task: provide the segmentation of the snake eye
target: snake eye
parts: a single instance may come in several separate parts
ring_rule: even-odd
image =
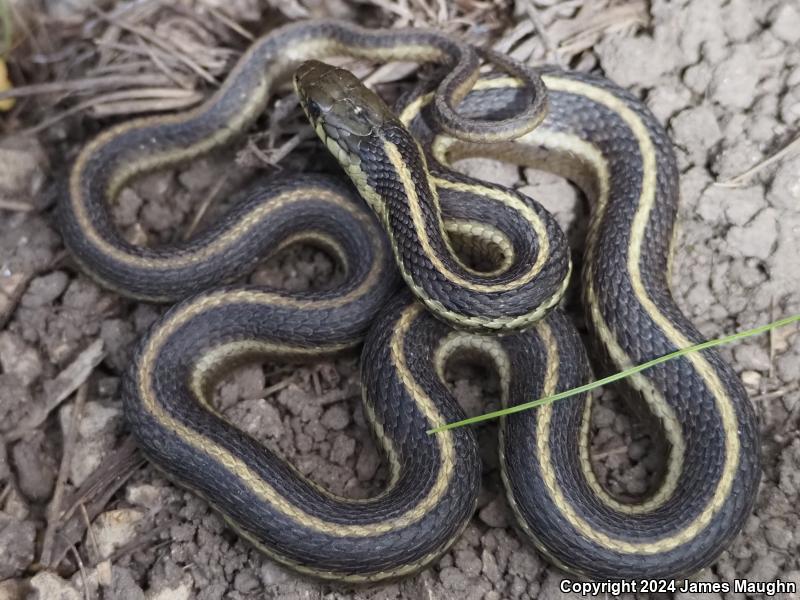
[[[301,103],[308,118],[312,123],[312,124],[316,124],[318,122],[322,112],[320,105],[312,99],[308,99]]]

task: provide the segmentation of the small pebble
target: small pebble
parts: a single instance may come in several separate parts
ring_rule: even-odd
[[[613,426],[616,417],[616,413],[607,407],[600,405],[593,405],[592,410],[592,421],[595,427],[600,429],[605,428],[609,428]]]
[[[33,279],[30,283],[20,302],[22,306],[30,308],[35,308],[52,304],[65,290],[69,282],[69,277],[64,271],[55,271],[53,272]]]
[[[345,406],[341,404],[335,404],[326,410],[321,417],[321,422],[326,428],[338,431],[344,429],[350,422],[350,417],[349,412]]]
[[[338,434],[334,439],[331,449],[329,458],[333,462],[340,465],[345,465],[349,459],[354,454],[356,445],[356,440],[344,434]]]
[[[59,577],[55,574],[49,571],[42,571],[33,576],[30,581],[30,585],[32,589],[37,595],[37,600],[82,600],[83,596],[71,583]]]
[[[34,555],[36,535],[36,525],[31,521],[19,520],[4,513],[0,513],[0,580],[19,576],[28,569],[34,559]]]
[[[788,44],[793,45],[800,42],[800,10],[796,3],[787,1],[779,5],[769,14],[770,30],[775,36]]]
[[[505,528],[508,524],[506,499],[500,494],[479,511],[479,519],[491,527],[500,528]]]
[[[730,252],[735,255],[747,257],[752,257],[765,260],[771,255],[778,235],[778,224],[775,210],[771,208],[764,209],[745,226],[733,226],[727,233],[726,240]]]
[[[137,532],[137,525],[143,516],[142,512],[136,509],[116,509],[101,513],[92,523],[92,543],[96,543],[96,549],[100,558],[104,559],[110,557],[114,551],[133,540]]]

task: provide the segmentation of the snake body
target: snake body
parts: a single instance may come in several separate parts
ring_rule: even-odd
[[[459,176],[448,165],[459,156],[489,155],[564,173],[595,199],[582,280],[589,324],[609,365],[619,369],[657,357],[701,338],[670,297],[666,274],[677,203],[677,168],[668,138],[650,113],[631,95],[599,77],[544,70],[548,109],[545,120],[538,75],[490,53],[481,54],[506,74],[478,80],[476,52],[442,34],[411,30],[371,31],[328,21],[290,25],[264,36],[245,54],[218,93],[192,113],[119,124],[88,145],[77,159],[60,213],[66,245],[98,280],[133,297],[167,301],[204,289],[167,312],[141,342],[122,386],[126,415],[135,436],[151,460],[175,480],[206,498],[242,536],[283,564],[317,577],[358,582],[395,578],[428,566],[455,540],[474,510],[481,473],[474,433],[464,428],[429,436],[425,431],[464,416],[443,380],[447,361],[461,352],[479,356],[498,371],[503,403],[512,405],[584,384],[590,369],[575,329],[557,307],[570,269],[562,233],[538,203],[509,189]],[[733,370],[715,353],[708,351],[665,363],[631,378],[631,389],[659,420],[671,447],[662,484],[653,495],[637,503],[622,503],[608,494],[594,476],[588,454],[590,399],[580,396],[505,419],[501,425],[501,468],[510,506],[524,535],[556,565],[592,578],[675,577],[708,566],[739,531],[751,509],[759,481],[758,435],[752,408]],[[321,177],[270,182],[257,188],[219,224],[190,243],[173,248],[145,249],[126,244],[112,228],[105,206],[133,175],[188,159],[229,140],[253,121],[278,81],[304,60],[336,54],[431,61],[452,67],[436,92],[414,95],[394,114],[348,72],[315,62],[303,63],[294,80],[307,116],[377,218],[342,185]],[[253,356],[305,361],[354,348],[366,334],[362,360],[363,409],[390,467],[387,488],[371,499],[355,500],[334,496],[228,422],[210,403],[212,385],[232,364]],[[212,287],[247,270],[256,258],[299,240],[324,247],[342,267],[345,279],[328,290],[298,294],[256,287]],[[478,269],[457,252],[466,248],[488,255],[490,267]],[[397,277],[393,262],[410,290],[394,296]]]
[[[72,169],[69,182],[69,202],[62,202],[59,220],[65,244],[87,272],[104,285],[138,299],[165,302],[182,299],[199,289],[205,289],[249,272],[255,260],[263,256],[261,247],[252,243],[246,224],[228,222],[226,227],[215,227],[190,242],[154,248],[139,247],[126,241],[112,225],[107,204],[135,175],[187,161],[231,141],[254,122],[279,84],[291,75],[298,64],[310,58],[342,55],[362,58],[428,61],[451,66],[450,75],[441,82],[435,105],[440,119],[471,133],[478,141],[520,133],[536,125],[532,117],[542,111],[535,102],[502,125],[499,132],[486,132],[487,126],[462,118],[450,107],[465,95],[478,73],[479,60],[472,48],[440,33],[418,30],[395,31],[369,30],[336,21],[314,21],[284,26],[254,43],[237,64],[219,90],[205,104],[187,113],[129,121],[108,129],[83,148]],[[530,79],[527,68],[507,63],[508,72]]]
[[[760,478],[760,448],[756,419],[747,395],[733,369],[715,352],[702,352],[671,361],[629,378],[624,391],[658,419],[670,450],[660,487],[641,503],[623,503],[610,496],[597,481],[589,461],[590,398],[577,398],[516,415],[504,421],[501,464],[509,501],[522,529],[541,552],[566,569],[595,578],[669,578],[705,567],[728,545],[751,511]],[[674,302],[667,281],[678,201],[678,173],[670,139],[649,111],[631,94],[600,77],[548,69],[541,74],[548,90],[549,114],[537,129],[513,142],[495,146],[491,154],[515,163],[550,170],[578,183],[594,202],[586,245],[582,289],[586,318],[605,368],[618,371],[704,340]],[[459,107],[463,113],[503,110],[514,103],[513,81],[488,80]],[[445,163],[460,157],[486,154],[486,149],[442,136],[432,140],[434,160]],[[410,125],[426,98],[420,98],[403,115]],[[541,395],[559,392],[554,386]]]

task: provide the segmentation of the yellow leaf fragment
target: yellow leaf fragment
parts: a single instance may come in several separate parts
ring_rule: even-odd
[[[12,89],[12,84],[8,76],[8,71],[4,60],[0,59],[0,92],[6,91]],[[8,111],[14,106],[15,98],[7,98],[3,99],[0,99],[0,111]]]

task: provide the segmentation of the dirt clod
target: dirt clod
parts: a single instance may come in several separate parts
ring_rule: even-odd
[[[32,521],[19,520],[4,513],[0,513],[0,580],[21,575],[33,563],[34,555],[36,528]]]

